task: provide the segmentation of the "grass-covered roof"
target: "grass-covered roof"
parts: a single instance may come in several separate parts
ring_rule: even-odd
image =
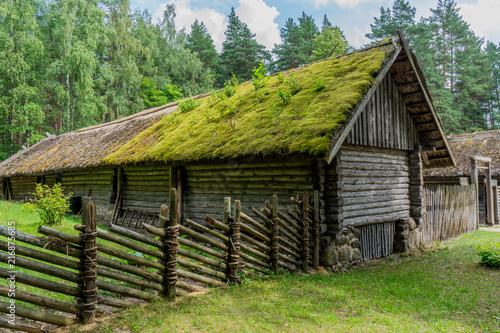
[[[254,81],[249,81],[234,87],[230,85],[225,89],[194,101],[181,102],[177,111],[164,116],[161,120],[140,133],[132,140],[105,158],[104,162],[110,164],[153,162],[181,162],[203,160],[230,159],[248,155],[266,156],[270,155],[301,154],[324,155],[327,151],[333,134],[345,120],[374,82],[377,74],[395,51],[395,44],[389,39],[371,47],[333,58],[329,58],[303,67]]]

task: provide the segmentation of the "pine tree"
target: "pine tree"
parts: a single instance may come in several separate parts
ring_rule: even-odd
[[[187,38],[186,48],[194,53],[198,55],[198,57],[202,62],[205,68],[214,71],[218,63],[218,55],[212,38],[203,22],[198,22],[197,18],[191,26],[191,32]]]
[[[311,58],[314,47],[314,40],[318,33],[319,32],[317,27],[312,16],[306,15],[304,11],[299,19],[299,29],[301,37],[301,46],[300,44],[301,53],[307,57],[307,62],[309,62]]]
[[[488,42],[485,51],[491,69],[489,93],[489,99],[487,104],[489,125],[490,128],[497,128],[500,124],[500,46],[490,42]]]
[[[313,61],[315,61],[326,58],[330,56],[334,56],[342,54],[346,52],[349,46],[346,38],[340,28],[336,27],[328,27],[323,29],[321,33],[314,38],[314,44],[313,53],[311,59]]]
[[[381,7],[380,10],[380,16],[374,18],[374,23],[370,25],[372,32],[367,34],[366,37],[373,41],[384,39],[390,37],[397,36],[397,31],[399,30],[406,33],[411,34],[412,30],[411,29],[415,24],[415,20],[416,8],[410,5],[409,1],[399,0],[395,0],[392,9]]]
[[[481,50],[482,40],[476,37],[460,14],[455,1],[451,0],[439,0],[436,9],[431,9],[432,15],[418,24],[415,30],[420,36],[414,45],[417,55],[423,60],[424,68],[435,103],[436,108],[444,123],[444,127],[453,132],[472,131],[486,128],[486,118],[488,94],[490,68],[486,56]]]
[[[331,28],[333,27],[331,23],[328,19],[327,15],[325,14],[323,18],[322,26],[322,30],[321,28],[322,32],[324,29]]]
[[[301,46],[303,42],[303,38],[298,27],[292,18],[289,18],[285,23],[284,27],[280,29],[280,35],[282,40],[281,44],[275,46],[273,52],[276,56],[277,59],[274,66],[277,71],[282,71],[297,67],[307,62],[307,55],[302,52]]]
[[[246,24],[241,21],[232,8],[231,12],[228,16],[229,20],[227,28],[225,32],[226,38],[223,44],[220,60],[222,73],[222,77],[226,80],[230,79],[233,74],[240,82],[248,80],[252,78],[253,69],[258,67],[262,60],[270,61],[270,56],[263,45],[259,44],[255,39],[255,34],[251,33]]]

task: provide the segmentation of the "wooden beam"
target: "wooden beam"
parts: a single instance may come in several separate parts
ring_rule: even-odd
[[[473,160],[480,162],[491,163],[491,158],[478,156],[472,156],[471,159],[475,159]]]
[[[420,102],[405,103],[406,107],[424,106],[427,106],[427,104],[428,103],[424,102],[418,101]]]
[[[457,165],[447,141],[444,131],[441,125],[440,121],[431,101],[431,99],[428,93],[424,84],[423,77],[422,79],[418,73],[417,75],[417,79],[420,83],[421,88],[426,101],[428,105],[431,110],[432,115],[438,127],[440,134],[443,139],[449,155],[453,166]],[[402,46],[404,50],[408,55],[408,59],[414,71],[417,73],[417,66],[414,62],[411,56],[411,52],[407,41],[398,30],[398,34],[401,40]]]
[[[411,82],[406,82],[397,84],[395,85],[399,88],[400,87],[405,87],[409,86],[408,87],[416,85],[419,85],[419,82],[417,81],[413,81]]]
[[[395,60],[393,63],[394,64],[396,64],[406,62],[408,61],[408,57],[406,55],[404,58]]]
[[[410,96],[419,94],[423,94],[421,90],[417,90],[419,91],[415,91],[401,94],[402,97],[405,98]]]

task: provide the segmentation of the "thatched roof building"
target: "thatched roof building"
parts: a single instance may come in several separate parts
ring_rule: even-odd
[[[434,109],[427,86],[416,59],[404,39],[390,38],[383,41],[341,56],[325,59],[293,70],[237,85],[229,85],[220,91],[150,110],[110,123],[46,139],[0,163],[0,176],[3,180],[3,195],[18,200],[36,180],[48,183],[58,180],[69,190],[79,195],[92,194],[105,217],[113,210],[120,216],[131,210],[155,212],[168,198],[168,189],[173,186],[181,190],[182,213],[191,218],[202,218],[207,215],[220,217],[223,198],[229,195],[242,200],[243,208],[258,207],[274,193],[285,199],[279,202],[284,207],[289,197],[305,190],[319,190],[321,220],[325,237],[333,237],[346,226],[365,228],[374,242],[392,244],[394,225],[399,219],[415,218],[418,222],[422,215],[422,169],[455,165],[441,122]],[[383,253],[367,251],[367,259],[392,252],[392,245]]]
[[[500,130],[492,130],[452,135],[448,137],[448,142],[451,149],[456,160],[457,167],[449,167],[429,169],[425,170],[424,177],[441,177],[445,178],[460,177],[470,177],[471,173],[471,156],[477,156],[488,157],[492,159],[492,177],[496,178],[500,178]]]
[[[185,111],[179,110],[177,102],[160,107],[143,111],[119,120],[48,138],[0,163],[0,177],[10,177],[18,175],[33,175],[127,163],[162,162],[187,162],[205,160],[222,160],[254,155],[258,156],[300,154],[325,155],[327,160],[331,160],[341,143],[341,139],[352,126],[372,91],[380,73],[391,70],[408,109],[411,113],[422,139],[434,141],[437,151],[427,154],[430,167],[454,165],[443,133],[441,123],[432,106],[425,83],[418,80],[417,74],[407,70],[416,59],[408,58],[397,63],[391,62],[398,44],[397,38],[388,40],[335,58],[330,58],[278,75],[270,76],[262,89],[256,90],[250,81],[241,84],[234,95],[230,97],[201,95],[196,97],[203,103],[193,110]],[[290,95],[288,104],[279,96],[280,92]]]

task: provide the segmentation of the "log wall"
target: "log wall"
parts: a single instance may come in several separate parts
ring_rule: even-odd
[[[100,218],[108,219],[111,211],[113,207],[113,203],[110,203],[110,191],[112,184],[112,169],[99,169],[97,170],[87,170],[78,172],[66,173],[62,175],[61,183],[66,194],[72,193],[76,196],[90,196],[97,206],[97,213]],[[52,178],[48,180],[51,182]]]
[[[265,163],[246,163],[218,165],[185,165],[184,210],[185,217],[195,219],[202,219],[208,215],[218,219],[222,218],[220,207],[224,201],[224,197],[230,196],[237,200],[241,200],[243,210],[249,211],[251,207],[258,209],[263,206],[266,200],[272,200],[272,195],[276,194],[283,198],[294,196],[306,190],[313,192],[313,177],[315,166],[314,160],[304,161]],[[289,209],[293,210],[294,206],[290,200],[280,200],[279,209],[283,211]]]
[[[123,168],[124,178],[124,182],[123,199],[122,204],[124,208],[136,209],[158,213],[162,204],[169,204],[170,176],[170,166],[129,166]]]
[[[0,179],[0,200],[3,200],[5,198],[4,193],[4,187],[3,185],[5,180],[4,179]]]
[[[36,187],[36,177],[11,177],[10,181],[12,193],[12,199],[15,201],[26,201],[27,199],[31,199],[35,198],[34,194]]]
[[[410,174],[408,152],[403,150],[373,149],[366,147],[343,146],[337,157],[338,188],[337,192],[339,197],[338,220],[341,225],[362,225],[395,221],[401,218],[409,217],[410,205]]]
[[[378,88],[372,96],[370,100],[347,137],[345,143],[366,146],[381,147],[404,150],[413,150],[419,142],[419,136],[415,125],[409,113],[406,109],[404,102],[391,75],[387,75]]]

